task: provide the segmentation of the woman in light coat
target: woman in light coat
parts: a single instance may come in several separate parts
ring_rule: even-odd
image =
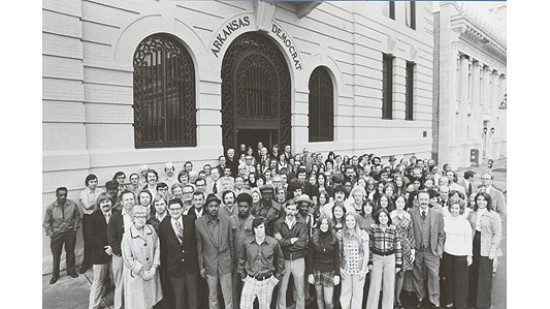
[[[474,211],[470,213],[468,220],[472,227],[474,233],[473,242],[473,262],[470,267],[469,288],[469,306],[480,309],[491,308],[491,302],[492,279],[493,269],[493,262],[496,256],[500,255],[500,244],[502,233],[501,219],[497,212],[492,209],[491,204],[491,196],[487,193],[481,192],[476,195],[475,200]]]
[[[133,224],[124,235],[121,246],[123,259],[125,264],[124,273],[124,293],[125,307],[133,309],[150,309],[160,301],[163,297],[161,289],[160,277],[157,269],[160,264],[160,246],[158,236],[154,229],[151,225],[146,224],[149,214],[149,209],[142,206],[135,206],[132,210],[132,218]]]

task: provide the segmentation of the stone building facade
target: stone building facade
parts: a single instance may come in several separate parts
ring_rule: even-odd
[[[376,153],[384,157],[388,155],[429,157],[432,151],[433,58],[434,36],[432,3],[420,1],[379,2],[345,1],[187,1],[43,0],[43,209],[53,200],[56,186],[69,187],[69,198],[76,200],[88,173],[97,174],[101,186],[119,169],[129,175],[145,164],[162,174],[164,162],[173,161],[178,172],[186,160],[194,161],[196,170],[206,163],[213,164],[225,148],[248,140],[262,138],[265,143],[289,143],[294,152],[304,149],[326,153],[331,150],[344,154]],[[170,118],[171,112],[147,109],[159,102],[178,111],[180,118]],[[266,95],[265,109],[256,108],[250,95]],[[330,105],[313,110],[309,101],[317,99]],[[150,54],[160,43],[165,53]],[[164,55],[162,62],[153,63],[153,55]],[[177,60],[166,55],[168,50],[179,54]],[[162,79],[154,72],[162,69]],[[45,257],[50,255],[45,241]],[[155,120],[146,124],[142,117]],[[184,131],[184,137],[171,136]],[[176,60],[180,71],[170,69],[175,67]],[[271,111],[277,117],[269,119]]]
[[[439,164],[449,163],[452,168],[471,166],[470,153],[472,149],[479,151],[479,163],[494,159],[506,157],[506,42],[504,34],[505,30],[505,3],[497,3],[483,16],[480,10],[471,9],[477,3],[472,3],[469,7],[461,3],[453,2],[441,2],[439,10],[434,13],[434,96],[433,153]],[[495,15],[496,24],[492,24],[491,14]]]

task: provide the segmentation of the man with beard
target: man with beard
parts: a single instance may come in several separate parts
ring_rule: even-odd
[[[237,207],[235,207],[235,197],[236,199],[235,193],[231,190],[227,190],[223,192],[222,197],[223,205],[219,211],[220,211],[220,216],[222,216],[226,218],[230,218],[238,213]]]
[[[234,240],[233,243],[235,247],[234,251],[237,257],[239,255],[238,251],[245,239],[249,238],[254,236],[252,229],[252,221],[254,220],[254,216],[250,212],[250,208],[252,204],[252,198],[250,194],[246,193],[242,193],[237,196],[236,201],[238,210],[238,214],[230,217]],[[232,276],[233,282],[233,295],[234,307],[237,309],[240,302],[240,292],[243,284],[237,272],[237,258],[234,261],[235,264]]]
[[[169,162],[165,164],[164,168],[165,174],[166,172],[166,177],[160,180],[163,182],[170,188],[175,184],[179,182],[178,181],[175,174],[175,167],[172,162]]]
[[[346,186],[339,184],[341,185],[337,185],[334,189],[334,201],[326,204],[322,207],[322,212],[327,216],[331,218],[332,218],[332,210],[335,205],[340,205],[346,209],[346,212],[349,212],[354,213],[355,211],[354,207],[352,206],[345,205],[345,201],[348,195],[347,191],[345,187]]]
[[[265,222],[266,234],[273,237],[274,226],[275,222],[283,213],[281,206],[273,201],[274,195],[274,189],[272,185],[266,185],[261,186],[260,190],[262,198],[259,204],[258,208],[253,210],[252,213],[255,217],[261,217],[265,218]]]
[[[213,194],[209,194],[206,201],[205,206],[206,215],[199,218],[195,221],[196,228],[199,266],[201,277],[206,278],[209,292],[209,308],[214,309],[219,308],[218,301],[218,283],[221,287],[225,308],[229,309],[233,307],[232,300],[232,278],[231,280],[234,256],[233,236],[232,235],[231,223],[229,219],[218,214],[221,201]]]
[[[277,309],[286,309],[286,296],[290,275],[292,274],[294,281],[296,296],[296,309],[305,309],[304,281],[305,269],[305,258],[307,251],[307,228],[306,224],[296,219],[296,204],[286,203],[286,216],[280,218],[275,222],[274,233],[274,237],[279,243],[282,249],[285,262],[285,267],[286,271],[280,283],[277,299]]]
[[[429,202],[430,196],[427,191],[419,191],[418,196],[419,206],[409,210],[413,219],[413,227],[415,239],[415,256],[413,272],[414,285],[418,302],[416,307],[421,307],[426,295],[425,284],[427,282],[429,301],[438,309],[440,305],[440,289],[439,274],[440,260],[443,254],[443,249],[445,238],[443,213],[435,208],[429,208]]]

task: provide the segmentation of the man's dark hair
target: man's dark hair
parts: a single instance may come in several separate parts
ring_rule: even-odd
[[[199,195],[203,196],[204,199],[204,192],[201,190],[196,190],[195,192],[194,190],[193,196],[197,196]]]
[[[222,197],[222,201],[226,201],[225,200],[226,195],[231,194],[232,194],[235,199],[235,195],[234,191],[230,190],[227,190],[223,192]]]
[[[85,179],[85,186],[88,186],[88,182],[95,179],[96,180],[97,180],[97,176],[95,174],[92,174],[88,175]]]
[[[143,190],[139,192],[137,199],[139,204],[141,205],[140,195],[143,193],[145,193],[149,195],[151,203],[153,202],[153,197],[150,191],[146,190]]]
[[[197,182],[202,181],[204,181],[206,186],[206,181],[205,178],[200,177],[196,179],[195,184],[196,186]]]
[[[182,208],[184,207],[183,203],[180,199],[176,198],[174,198],[169,200],[167,208],[169,209],[170,207],[170,205],[175,204],[179,204]]]
[[[252,205],[252,196],[250,194],[246,193],[241,193],[237,196],[236,201],[238,203],[242,202],[246,202],[250,205]]]
[[[469,179],[474,177],[476,173],[475,172],[471,170],[468,170],[464,172],[464,177],[465,179]]]
[[[58,192],[61,191],[66,191],[64,192],[68,193],[68,189],[65,187],[58,187],[56,190],[56,194],[60,193]]]
[[[135,199],[135,195],[134,192],[133,192],[129,190],[124,190],[120,195],[120,199],[122,200],[124,195],[128,194],[128,193],[132,194],[132,197],[133,195]]]

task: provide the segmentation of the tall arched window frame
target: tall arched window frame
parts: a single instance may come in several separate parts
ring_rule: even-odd
[[[317,67],[312,73],[309,82],[309,142],[330,141],[334,140],[334,92],[332,80],[326,68],[324,67]]]
[[[133,60],[134,72],[133,78],[134,100],[134,139],[136,148],[154,148],[175,147],[196,146],[196,110],[195,87],[195,68],[190,54],[174,36],[166,34],[154,34],[141,41],[135,51]]]

